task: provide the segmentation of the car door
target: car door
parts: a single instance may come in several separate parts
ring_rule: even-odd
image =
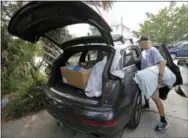
[[[160,52],[166,60],[167,61],[167,65],[176,76],[176,81],[174,85],[175,86],[183,84],[183,82],[181,74],[180,69],[173,61],[171,57],[165,44],[162,44],[159,49]]]
[[[183,84],[183,80],[181,74],[180,69],[173,61],[169,53],[165,44],[162,44],[159,48],[159,50],[161,54],[165,59],[167,61],[167,65],[176,76],[176,81],[174,85],[176,93],[182,96],[186,94],[183,94],[181,89],[176,89],[178,88],[177,87],[179,88],[179,85]],[[159,89],[159,94],[160,98],[164,100],[166,99],[168,94],[170,90],[167,86]]]

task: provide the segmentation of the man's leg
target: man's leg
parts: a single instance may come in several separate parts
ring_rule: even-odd
[[[155,103],[159,112],[160,116],[165,116],[163,103],[162,103],[160,99],[156,97],[152,97],[152,99]]]
[[[159,95],[159,91],[157,90],[152,97],[152,98],[156,105],[160,115],[160,123],[156,126],[155,131],[160,132],[164,132],[164,131],[167,127],[168,124],[165,118],[164,108],[163,104],[160,99],[158,95]]]

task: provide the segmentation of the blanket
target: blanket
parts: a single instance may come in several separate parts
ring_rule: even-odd
[[[159,67],[158,65],[154,65],[156,66],[152,66],[145,69],[137,72],[135,75],[134,80],[138,85],[143,94],[145,95],[148,100],[153,94],[156,90],[158,85],[158,81]],[[176,82],[176,77],[172,71],[171,71],[166,65],[165,70],[163,74],[163,84],[164,84],[170,88],[172,88],[174,83]]]

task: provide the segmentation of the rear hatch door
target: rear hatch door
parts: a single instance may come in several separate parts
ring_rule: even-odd
[[[11,19],[9,23],[8,30],[11,34],[18,37],[30,42],[34,43],[38,41],[40,37],[46,35],[44,34],[52,30],[64,27],[75,24],[82,23],[86,23],[91,25],[97,28],[101,35],[108,44],[113,45],[114,45],[113,42],[111,34],[110,35],[111,29],[109,25],[108,25],[102,17],[86,4],[80,1],[32,1],[34,2],[30,2],[24,6],[15,13]],[[63,49],[62,44],[61,47]]]

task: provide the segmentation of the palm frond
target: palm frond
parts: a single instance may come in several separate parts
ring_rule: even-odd
[[[102,8],[103,10],[107,11],[112,8],[112,6],[114,2],[112,1],[107,0],[101,1],[96,1],[93,0],[85,2],[88,3],[90,5],[92,5],[98,8]]]

